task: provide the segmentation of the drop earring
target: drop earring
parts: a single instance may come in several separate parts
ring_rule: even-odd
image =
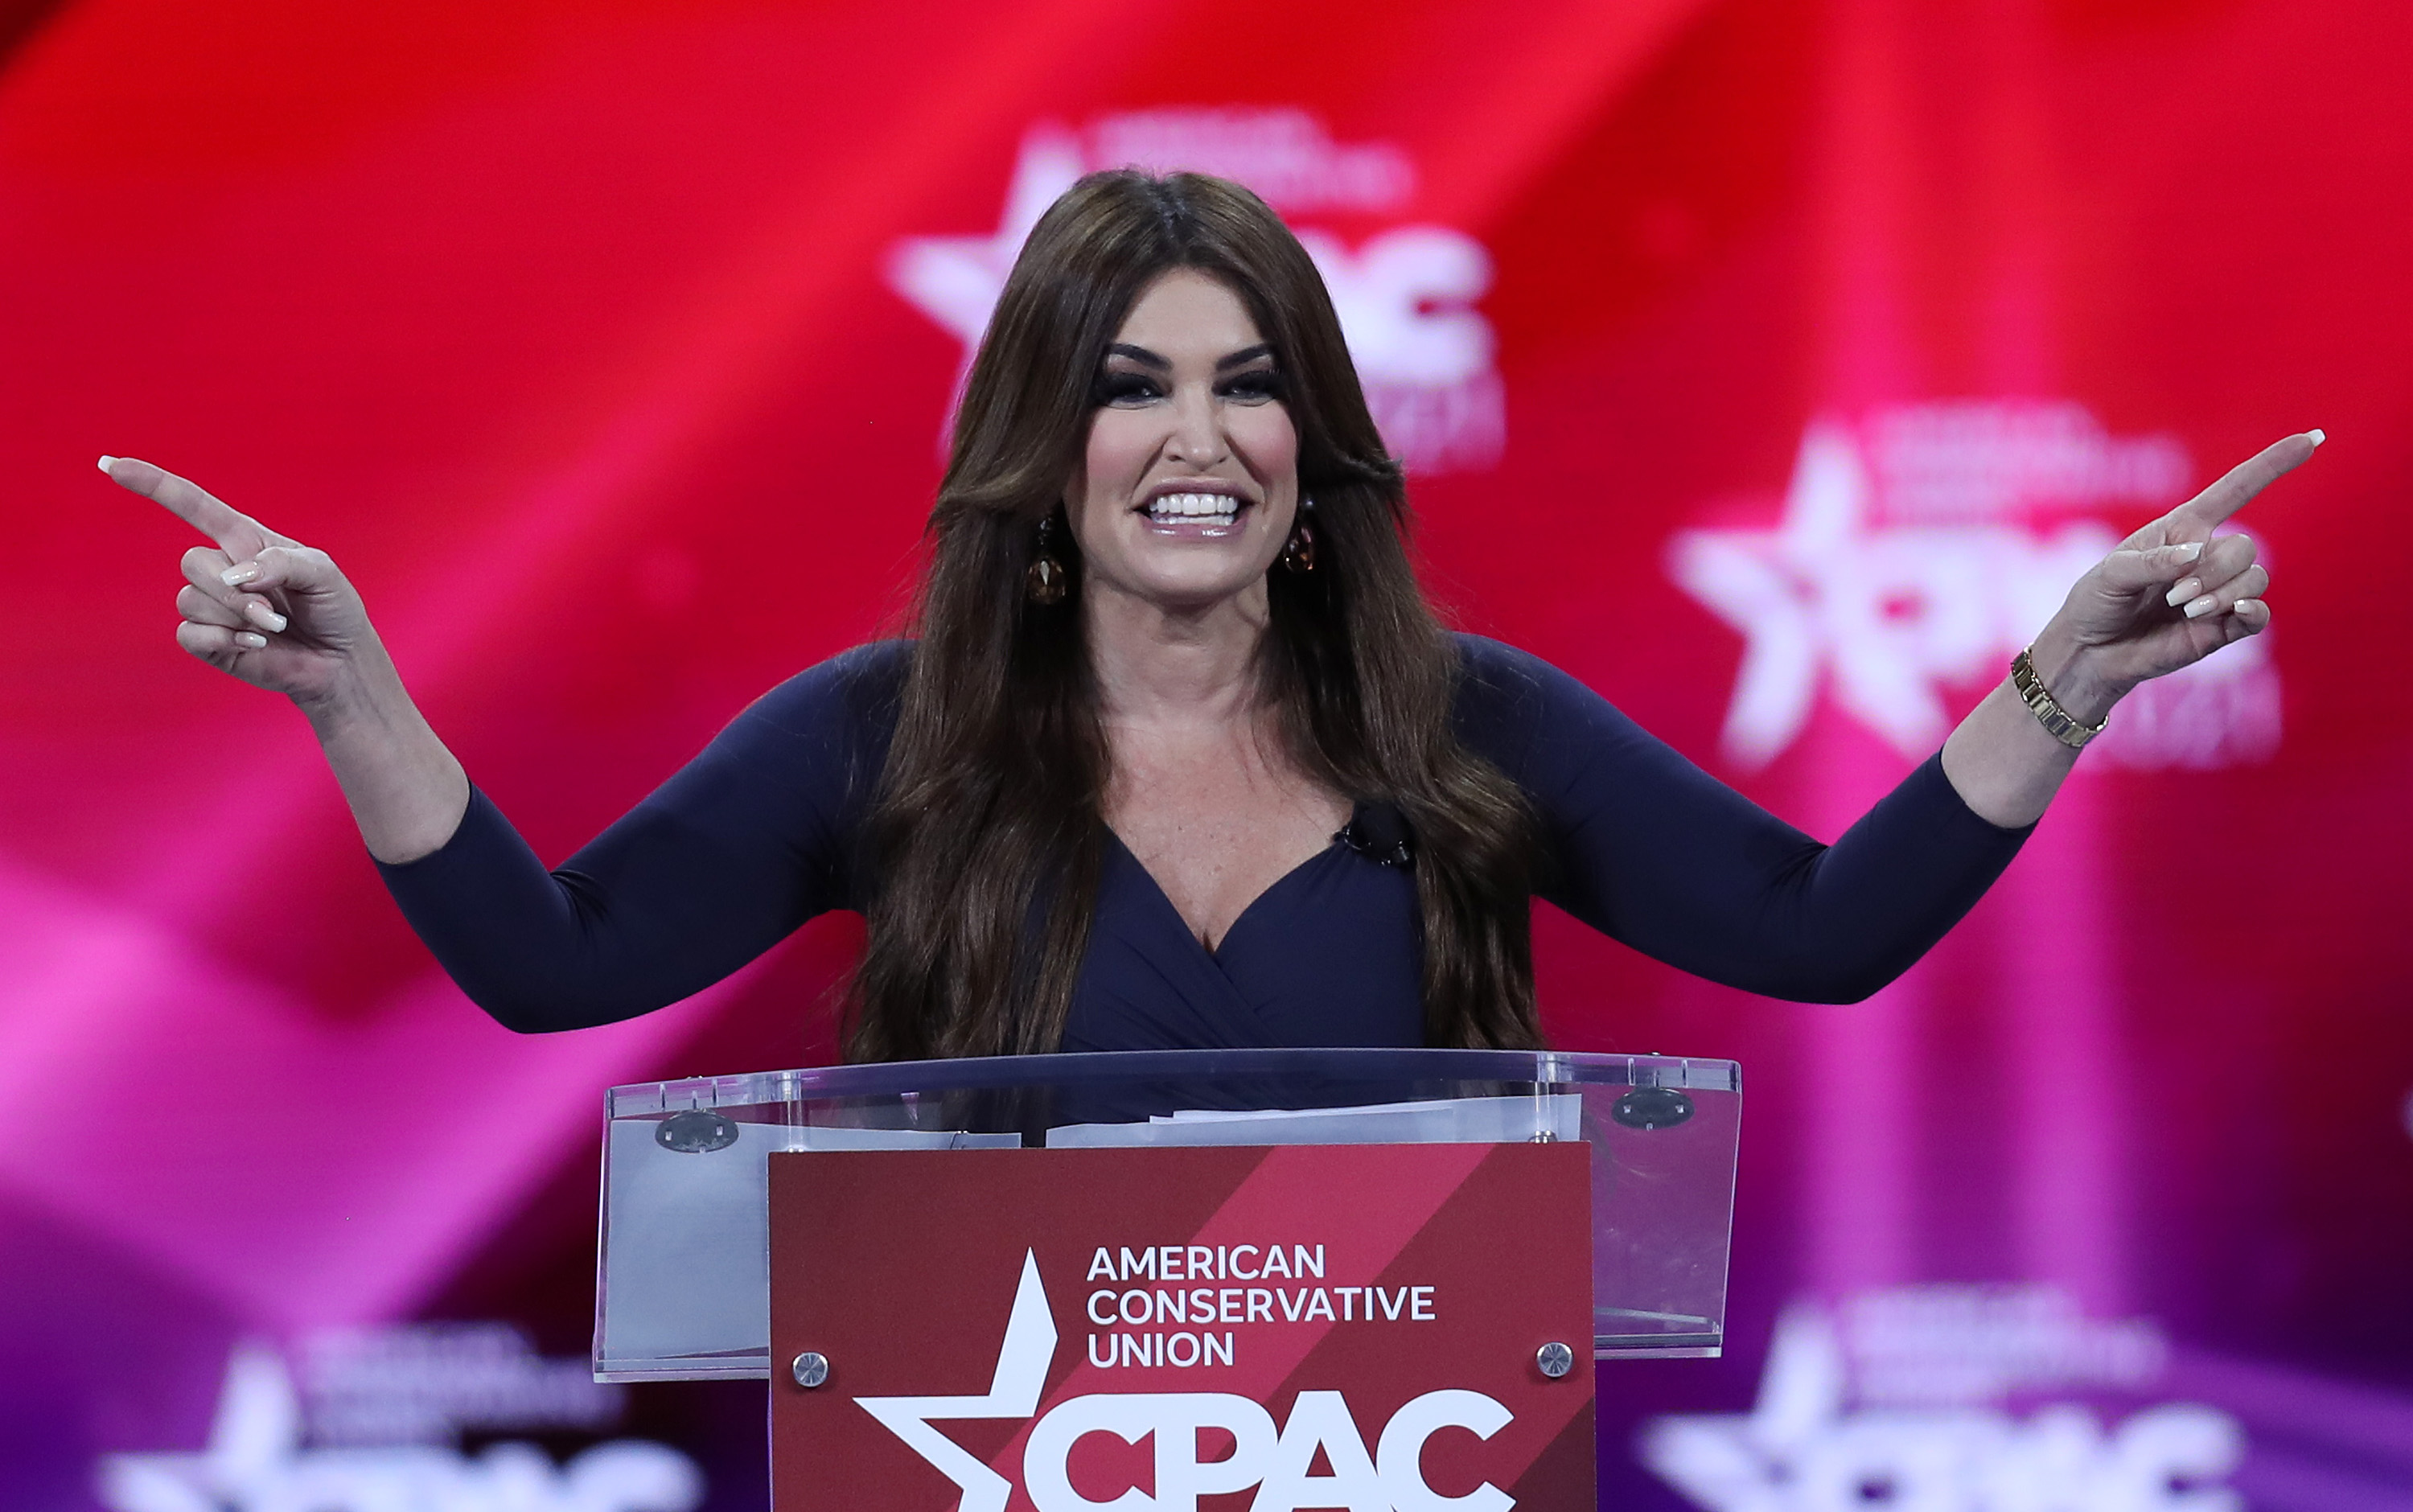
[[[1315,541],[1310,519],[1314,508],[1312,498],[1302,498],[1299,517],[1289,539],[1282,549],[1280,559],[1285,570],[1295,573],[1314,572],[1316,566]]]
[[[1027,571],[1026,597],[1034,604],[1048,606],[1060,602],[1067,593],[1068,571],[1054,554],[1053,543],[1055,521],[1051,515],[1042,521],[1038,529],[1034,556]]]

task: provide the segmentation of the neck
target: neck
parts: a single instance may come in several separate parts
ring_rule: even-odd
[[[1110,725],[1224,723],[1247,719],[1255,705],[1257,657],[1268,622],[1268,607],[1262,585],[1235,597],[1198,607],[1166,606],[1094,584],[1083,600],[1085,627],[1105,721]]]

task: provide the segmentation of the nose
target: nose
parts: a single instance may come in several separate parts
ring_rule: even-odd
[[[1199,469],[1221,460],[1226,449],[1218,406],[1204,385],[1185,385],[1177,393],[1172,414],[1173,427],[1165,441],[1166,459]]]

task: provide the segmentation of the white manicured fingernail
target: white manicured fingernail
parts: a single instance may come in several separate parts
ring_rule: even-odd
[[[2204,542],[2189,542],[2179,545],[2180,559],[2184,562],[2193,562],[2200,557],[2204,549]]]
[[[257,563],[243,563],[229,567],[220,574],[223,583],[229,586],[238,586],[252,581],[259,575],[260,570]]]
[[[2309,438],[2316,447],[2324,443],[2326,438],[2324,430],[2316,427],[2307,433]]]
[[[248,649],[263,649],[268,644],[264,636],[252,631],[241,631],[234,635],[233,640],[238,646]]]
[[[247,603],[244,609],[245,616],[268,632],[279,632],[287,628],[288,619],[263,603]]]
[[[2180,581],[2167,593],[2166,601],[2169,606],[2176,607],[2202,592],[2202,584],[2198,578],[2192,577]]]
[[[2257,612],[2267,612],[2267,607],[2261,600],[2254,599],[2241,599],[2232,607],[2232,612],[2242,618],[2246,616],[2246,610],[2250,604]]]
[[[2199,617],[2213,611],[2217,605],[2217,598],[2209,594],[2205,594],[2185,604],[2184,614],[2190,619]]]
[[[118,459],[109,455],[103,455],[98,458],[97,467],[105,475],[110,475],[113,463]]]

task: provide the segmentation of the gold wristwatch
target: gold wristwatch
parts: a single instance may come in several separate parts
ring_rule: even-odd
[[[2062,707],[2046,688],[2033,667],[2032,645],[2019,652],[2010,665],[2014,688],[2049,734],[2071,749],[2080,749],[2103,733],[2105,723],[2084,724]]]

